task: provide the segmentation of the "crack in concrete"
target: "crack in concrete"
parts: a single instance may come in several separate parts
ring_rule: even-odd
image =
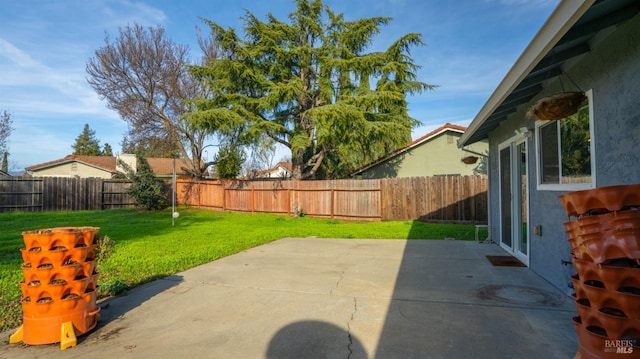
[[[351,332],[351,323],[354,319],[355,315],[356,314],[358,310],[357,303],[357,298],[353,296],[354,304],[354,308],[350,318],[348,322],[347,323],[347,332],[348,340],[349,344],[348,344],[347,348],[349,352],[347,359],[351,358],[351,357],[353,353],[353,338]]]
[[[330,290],[330,295],[333,295],[333,291],[338,288],[345,275],[345,274],[348,269],[349,268],[346,268],[341,272],[340,277],[336,282],[336,284],[334,288]]]

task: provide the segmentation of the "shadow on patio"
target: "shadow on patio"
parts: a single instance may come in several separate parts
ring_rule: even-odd
[[[472,241],[438,241],[408,240],[406,244],[382,331],[375,354],[376,358],[402,357],[417,358],[571,358],[577,351],[577,341],[571,318],[575,313],[573,302],[562,293],[526,267],[495,267],[487,260],[486,255],[506,255],[496,244],[483,244]]]

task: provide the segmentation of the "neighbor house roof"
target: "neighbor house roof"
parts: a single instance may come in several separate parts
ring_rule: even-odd
[[[562,0],[524,51],[470,124],[468,129],[457,142],[462,147],[486,139],[489,133],[506,120],[508,115],[517,111],[517,107],[527,103],[541,92],[546,82],[563,74],[563,68],[568,62],[589,52],[592,40],[597,34],[635,16],[639,11],[638,0],[588,0],[582,1]]]
[[[25,170],[32,171],[42,170],[51,167],[53,167],[70,162],[78,162],[115,174],[117,173],[116,166],[117,157],[111,156],[95,156],[73,155],[69,155],[63,158],[26,167]],[[173,172],[173,158],[146,158],[146,159],[155,175],[162,176],[171,175]],[[180,167],[186,167],[186,163],[180,159],[176,159],[176,173],[180,174],[184,174]]]
[[[283,172],[286,173],[287,177],[290,177],[292,172],[292,162],[287,162],[281,161],[271,168],[265,170],[259,171],[252,175],[251,178],[279,178],[277,177],[270,176],[275,173],[275,174]]]
[[[165,176],[173,174],[173,158],[146,158],[149,165],[156,176]],[[176,174],[182,175],[186,174],[181,169],[187,166],[185,161],[181,159],[175,159],[175,168]]]
[[[411,142],[407,145],[391,152],[385,156],[369,164],[368,164],[352,173],[351,176],[357,175],[377,165],[403,153],[428,141],[432,139],[445,132],[450,131],[460,133],[465,133],[466,127],[453,124],[447,123],[417,139]]]
[[[11,176],[10,174],[1,170],[0,171],[0,176]]]
[[[35,171],[57,166],[71,162],[78,162],[112,173],[117,173],[116,168],[116,157],[110,156],[95,156],[73,155],[69,155],[63,158],[34,165],[24,168],[28,171]]]

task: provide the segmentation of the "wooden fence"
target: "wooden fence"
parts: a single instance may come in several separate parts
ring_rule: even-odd
[[[131,182],[127,180],[88,178],[51,177],[0,177],[0,212],[15,211],[28,211],[32,212],[51,211],[98,210],[116,208],[135,207],[135,200],[125,193]]]
[[[435,176],[394,179],[368,180],[300,181],[281,180],[271,181],[219,181],[215,180],[195,181],[187,179],[178,179],[176,192],[178,203],[201,208],[241,212],[288,214],[303,213],[310,216],[351,220],[379,221],[383,220],[419,220],[433,222],[466,223],[487,223],[487,176]],[[95,210],[134,207],[136,202],[125,193],[131,181],[125,180],[90,178],[33,177],[0,177],[0,212],[13,211],[54,211]]]
[[[269,181],[219,181],[215,180],[197,181],[182,179],[177,180],[177,203],[196,207],[239,212],[293,214],[301,211],[309,216],[352,220],[418,220],[434,222],[479,223],[487,223],[487,176],[435,176],[394,179],[364,180],[302,181],[285,180]]]

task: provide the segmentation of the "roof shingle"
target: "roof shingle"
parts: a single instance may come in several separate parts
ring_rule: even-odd
[[[69,155],[63,158],[34,165],[25,168],[25,170],[30,171],[38,170],[70,162],[80,162],[95,167],[99,168],[112,173],[117,173],[116,166],[117,157],[111,156],[95,156],[73,155]],[[155,175],[162,176],[171,175],[173,172],[173,158],[146,158],[146,159]],[[182,167],[186,167],[186,162],[181,159],[176,159],[176,173],[180,175],[185,175],[184,171],[181,170]]]

